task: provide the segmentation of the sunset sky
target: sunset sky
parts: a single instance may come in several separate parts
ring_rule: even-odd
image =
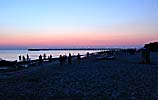
[[[23,47],[30,48],[41,48],[64,47],[124,47],[128,46],[135,47],[143,46],[144,43],[152,42],[158,40],[158,0],[0,0],[0,48],[16,48],[14,47],[23,48]]]

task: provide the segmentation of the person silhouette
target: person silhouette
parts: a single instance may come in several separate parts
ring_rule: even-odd
[[[89,52],[87,52],[87,59],[89,56]]]
[[[60,54],[59,59],[60,65],[64,64],[63,63],[63,56],[61,55]]]
[[[19,57],[19,61],[23,60],[21,58],[21,54]]]
[[[44,60],[46,60],[46,54],[44,52],[43,58],[44,56]]]
[[[147,48],[145,54],[146,64],[150,64],[151,63],[150,58],[150,52],[149,48]]]
[[[80,64],[80,60],[81,58],[79,53],[78,52],[77,59],[79,64]]]
[[[141,56],[142,60],[141,63],[144,64],[146,63],[145,55],[146,49],[147,48],[143,48],[141,52]]]
[[[27,53],[27,61],[30,61],[29,55]]]
[[[72,64],[72,58],[70,52],[68,58],[68,63],[71,64]]]
[[[40,54],[39,59],[39,65],[42,65],[43,62],[42,57]]]
[[[49,59],[50,63],[52,60],[52,55],[50,54]]]
[[[23,58],[23,62],[26,62],[26,59],[24,55]]]

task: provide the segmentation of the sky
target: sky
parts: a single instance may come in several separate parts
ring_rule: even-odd
[[[142,46],[146,43],[153,42],[158,40],[158,0],[0,0],[0,48],[41,48],[64,47],[137,47]]]

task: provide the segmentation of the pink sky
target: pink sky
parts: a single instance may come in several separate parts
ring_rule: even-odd
[[[154,41],[158,40],[157,39],[157,37],[151,34],[144,34],[124,33],[113,33],[115,32],[110,33],[106,33],[100,32],[102,33],[92,32],[70,32],[64,33],[60,32],[54,33],[56,32],[51,32],[45,33],[41,32],[41,33],[25,33],[18,34],[20,33],[13,33],[9,35],[5,34],[1,35],[0,40],[0,46],[24,46],[29,47],[38,46],[40,47],[45,46],[49,47],[58,46],[60,47],[65,46],[141,46],[146,43]]]
[[[1,26],[0,29],[0,47],[4,47],[2,46],[8,47],[12,46],[13,48],[14,46],[21,47],[26,47],[30,48],[37,47],[43,48],[41,47],[62,47],[83,46],[87,47],[91,46],[112,47],[117,47],[128,46],[137,47],[142,46],[146,43],[153,42],[158,40],[157,36],[158,32],[158,29],[156,29],[155,24],[151,24],[149,28],[147,24],[144,24],[144,26],[137,24],[132,23],[128,23],[127,27],[127,23],[119,25],[114,25],[110,27],[107,27],[103,25],[88,28],[73,26],[61,26],[63,27],[57,26],[47,26],[45,25],[31,28],[31,27],[27,28],[16,26],[11,25],[9,26]]]

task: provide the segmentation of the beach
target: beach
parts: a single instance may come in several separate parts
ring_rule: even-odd
[[[72,59],[72,64],[68,64],[66,61],[63,65],[60,65],[58,60],[54,61],[50,63],[45,63],[39,67],[38,65],[20,70],[14,71],[12,72],[0,73],[0,100],[157,100],[158,98],[158,53],[151,53],[151,60],[152,64],[138,64],[141,60],[141,54],[136,52],[136,55],[131,55],[127,53],[119,52],[115,54],[116,59],[110,60],[99,60],[95,59],[100,55],[92,55],[87,58],[81,59],[80,64],[78,63],[77,58]]]

